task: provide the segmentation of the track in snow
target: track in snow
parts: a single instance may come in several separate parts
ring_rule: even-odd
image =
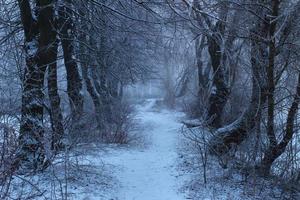
[[[150,125],[150,131],[148,128],[143,131],[150,138],[151,142],[150,147],[143,150],[118,150],[112,155],[104,158],[104,162],[120,167],[120,171],[118,171],[116,175],[121,183],[121,188],[113,199],[116,200],[185,200],[184,195],[178,192],[179,187],[181,185],[176,178],[176,160],[177,156],[176,149],[177,137],[181,124],[177,121],[180,114],[175,112],[169,111],[153,112],[152,107],[156,100],[149,100],[146,105],[140,107],[138,115],[142,125]]]

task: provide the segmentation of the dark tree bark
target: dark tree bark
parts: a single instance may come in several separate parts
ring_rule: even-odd
[[[214,87],[209,99],[209,103],[208,116],[209,125],[215,128],[220,128],[222,121],[222,114],[230,93],[230,91],[228,87],[226,78],[224,70],[224,66],[225,62],[222,62],[223,55],[221,48],[221,38],[219,38],[219,34],[223,35],[225,27],[222,22],[217,22],[215,30],[215,34],[208,38],[208,49],[211,60],[213,71],[213,85]]]
[[[200,27],[207,27],[209,31],[203,33],[203,37],[206,37],[208,42],[208,50],[213,71],[212,84],[212,91],[209,98],[208,105],[208,110],[207,119],[208,125],[214,128],[219,128],[222,124],[222,116],[224,108],[228,100],[230,93],[230,89],[228,83],[228,76],[226,71],[226,67],[231,67],[226,65],[226,61],[227,57],[222,50],[222,42],[225,38],[225,24],[227,20],[228,9],[226,5],[220,9],[220,14],[219,18],[222,20],[218,20],[215,24],[211,21],[207,15],[201,12],[201,6],[199,0],[194,0],[195,17],[197,20]],[[200,49],[196,49],[196,53],[197,57],[201,55],[197,52]],[[230,42],[233,43],[234,37],[230,38]],[[201,63],[198,60],[198,68]],[[212,34],[206,33],[212,31]]]
[[[35,5],[39,8],[38,12],[37,21],[34,20],[29,1],[23,0],[18,0],[19,5],[23,27],[24,27],[26,60],[25,76],[23,81],[22,104],[22,114],[20,128],[18,159],[21,168],[39,170],[45,167],[47,163],[44,150],[43,139],[43,135],[44,131],[43,126],[43,118],[44,96],[43,90],[45,70],[48,64],[51,63],[51,59],[49,47],[55,43],[56,37],[55,31],[53,31],[53,0],[37,0]]]
[[[294,122],[296,118],[298,110],[299,110],[300,96],[300,72],[298,75],[298,81],[295,95],[291,106],[289,109],[288,115],[287,117],[285,133],[282,140],[278,144],[274,145],[270,145],[266,152],[260,165],[259,168],[261,171],[262,175],[268,175],[270,172],[271,167],[273,163],[279,156],[283,154],[287,146],[292,139],[295,132],[294,129]]]
[[[279,47],[281,42],[285,41],[290,33],[290,24],[289,20],[293,21],[293,17],[290,18],[285,26],[283,26],[281,38],[280,36],[277,45],[276,41],[278,33],[277,27],[280,5],[280,0],[273,0],[270,5],[271,9],[268,9],[269,14],[259,11],[258,14],[264,14],[256,28],[252,30],[251,37],[251,57],[253,84],[251,102],[248,108],[241,118],[229,126],[216,131],[216,135],[211,142],[211,151],[220,155],[227,153],[231,149],[232,145],[238,145],[245,140],[252,131],[261,115],[261,105],[266,102],[268,107],[267,118],[267,134],[269,142],[269,146],[265,152],[262,161],[257,167],[262,176],[269,175],[271,167],[274,161],[284,153],[287,146],[292,139],[296,131],[294,129],[294,123],[296,119],[299,108],[300,100],[300,72],[298,75],[298,81],[295,94],[291,105],[288,111],[285,130],[282,140],[278,142],[276,138],[274,127],[275,123],[275,96],[276,82],[280,79],[282,72],[281,72],[275,76],[276,57],[280,51]]]
[[[83,112],[83,97],[81,93],[82,87],[82,80],[79,71],[77,63],[75,58],[74,45],[74,25],[72,17],[72,0],[64,0],[62,5],[59,10],[60,35],[63,52],[64,60],[65,65],[67,74],[67,90],[71,109],[71,113],[75,121],[79,119]]]
[[[251,37],[251,52],[252,86],[252,91],[251,100],[249,105],[247,109],[240,118],[231,124],[223,128],[218,129],[215,134],[210,143],[211,152],[220,155],[227,153],[231,149],[233,145],[238,145],[242,143],[248,136],[255,127],[257,119],[261,114],[261,106],[265,103],[268,86],[266,80],[266,67],[268,63],[268,46],[261,38],[267,38],[268,34],[268,26],[263,22],[259,22],[256,26],[251,32],[250,39]]]
[[[267,74],[268,85],[267,100],[268,113],[267,122],[267,134],[269,139],[269,143],[270,147],[276,146],[277,144],[276,138],[274,130],[274,120],[275,114],[274,116],[275,106],[275,79],[274,72],[275,68],[276,48],[276,40],[275,36],[276,32],[277,20],[274,20],[278,17],[280,1],[279,0],[275,0],[273,1],[272,2],[272,12],[271,16],[269,20],[269,36],[270,40],[268,45],[269,53],[268,61]]]
[[[270,39],[268,44],[269,52],[269,63],[267,71],[268,75],[268,112],[267,133],[269,141],[269,144],[259,168],[262,175],[269,175],[271,167],[274,161],[284,152],[286,147],[292,138],[294,131],[294,122],[296,115],[298,111],[300,90],[300,74],[299,74],[295,97],[289,110],[287,119],[286,126],[285,134],[282,141],[278,145],[274,129],[274,120],[275,102],[274,97],[276,84],[274,75],[275,61],[278,50],[276,39],[275,35],[277,31],[277,18],[279,14],[280,0],[275,0],[271,2],[272,13],[269,18],[269,22],[270,26],[269,31],[269,37]],[[285,34],[289,35],[288,33]]]

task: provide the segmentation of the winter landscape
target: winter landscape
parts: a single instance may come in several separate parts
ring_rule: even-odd
[[[300,0],[0,0],[0,200],[263,200],[298,200],[300,196]]]

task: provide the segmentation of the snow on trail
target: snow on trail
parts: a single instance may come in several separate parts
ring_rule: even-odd
[[[185,200],[184,195],[179,193],[178,190],[181,185],[176,178],[176,161],[177,157],[176,148],[177,138],[181,125],[178,121],[179,113],[168,111],[155,112],[152,108],[156,100],[149,100],[146,105],[139,108],[138,118],[141,124],[147,126],[147,127],[144,131],[151,140],[150,146],[142,150],[129,150],[127,149],[117,150],[113,154],[103,158],[105,163],[116,166],[121,169],[114,175],[119,179],[121,186],[120,191],[116,192],[116,196],[111,199],[116,200]],[[151,128],[147,128],[149,124]]]

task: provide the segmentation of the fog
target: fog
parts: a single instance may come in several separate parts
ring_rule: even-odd
[[[260,0],[58,0],[1,0],[0,5],[0,199],[97,199],[112,200],[253,199],[299,199],[300,163],[299,127],[300,81],[300,26],[300,1]]]

